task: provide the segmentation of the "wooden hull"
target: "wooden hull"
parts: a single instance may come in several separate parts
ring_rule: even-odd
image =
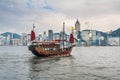
[[[70,56],[71,50],[72,52],[72,47],[68,47],[63,49],[53,50],[46,50],[42,49],[39,47],[35,45],[31,45],[30,44],[29,49],[35,56],[42,57],[50,57],[63,56]]]

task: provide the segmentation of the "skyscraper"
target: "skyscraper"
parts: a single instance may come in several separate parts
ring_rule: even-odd
[[[46,32],[44,32],[43,35],[43,41],[44,41],[48,40],[46,38]]]
[[[78,39],[79,37],[80,39],[80,21],[79,23],[78,18],[75,24],[76,35]]]
[[[78,33],[80,30],[80,22],[78,20],[78,18],[75,24],[75,29]]]
[[[49,40],[53,40],[53,30],[48,30],[48,38]]]

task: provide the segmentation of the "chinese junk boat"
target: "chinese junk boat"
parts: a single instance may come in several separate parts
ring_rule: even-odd
[[[42,42],[33,42],[32,45],[29,46],[29,49],[34,55],[43,57],[54,56],[70,56],[70,53],[72,49],[72,46],[65,48],[60,48],[60,44],[58,42],[54,41],[44,41]]]
[[[52,41],[44,41],[34,42],[36,41],[32,42],[33,43],[29,46],[29,50],[36,56],[41,57],[47,57],[51,56],[49,57],[63,56],[70,56],[70,54],[72,50],[73,46],[72,45],[67,47],[63,47],[65,46],[63,45],[62,49],[60,45],[60,40],[54,40]],[[31,32],[31,41],[35,39],[35,35],[34,28]],[[70,36],[70,42],[73,43],[74,41],[72,33]],[[62,40],[64,44],[64,42],[66,40]]]

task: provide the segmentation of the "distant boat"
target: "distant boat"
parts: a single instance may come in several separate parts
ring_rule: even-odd
[[[72,52],[73,45],[67,46],[69,47],[64,47],[64,41],[67,41],[63,39],[65,38],[63,36],[63,38],[62,42],[63,40],[63,45],[62,49],[60,46],[60,42],[61,40],[46,41],[39,41],[37,42],[32,40],[35,40],[35,36],[34,27],[33,30],[31,32],[31,41],[33,41],[31,45],[30,44],[29,49],[35,56],[42,57],[49,57],[64,56],[70,56],[71,50]],[[74,43],[74,39],[72,34],[70,34],[70,43]]]

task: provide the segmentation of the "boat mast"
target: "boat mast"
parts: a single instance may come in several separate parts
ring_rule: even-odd
[[[64,41],[65,29],[65,22],[63,22],[63,50],[64,48]]]

